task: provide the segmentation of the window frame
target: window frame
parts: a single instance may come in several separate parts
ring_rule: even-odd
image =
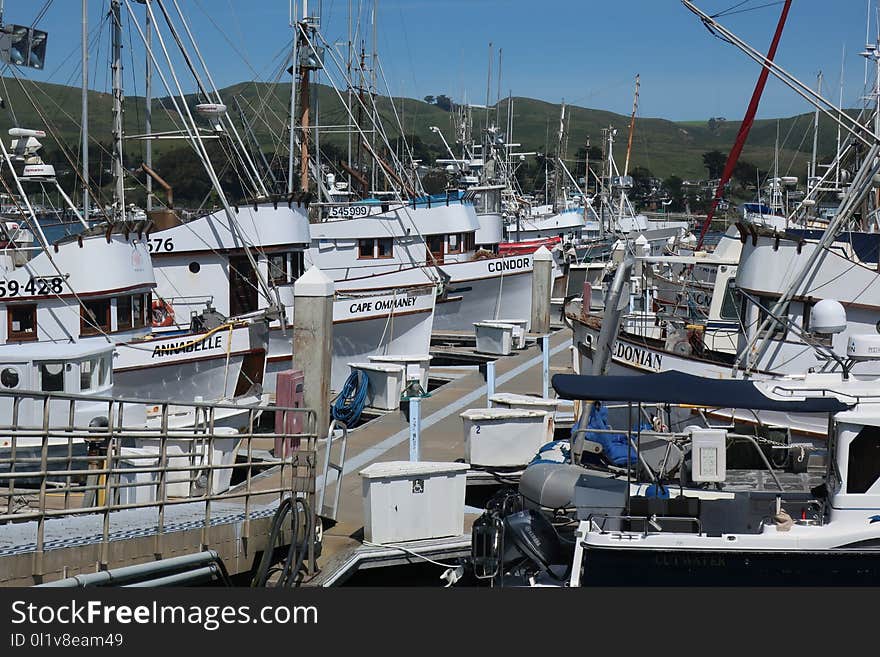
[[[116,298],[116,309],[117,331],[128,331],[134,329],[133,300],[135,295],[123,295]],[[127,313],[122,313],[120,302],[127,303]],[[126,321],[123,325],[122,317],[127,317]]]
[[[371,238],[358,239],[357,250],[358,248],[358,260],[375,259],[376,257],[376,247],[375,240]],[[364,247],[369,242],[369,254],[365,255]]]
[[[111,304],[109,298],[99,298],[101,299],[84,300],[80,308],[80,336],[92,336],[106,334],[112,332],[111,316]],[[103,324],[97,315],[89,307],[90,304],[96,304],[101,303],[106,304]],[[90,313],[99,328],[95,328],[86,321],[85,313]]]
[[[451,233],[447,235],[446,254],[460,254],[464,252],[464,240],[463,238],[464,234],[460,233]],[[457,246],[453,249],[452,245],[452,239],[455,238]]]
[[[14,342],[28,342],[37,341],[38,337],[37,308],[37,304],[13,304],[7,306],[7,341]],[[30,317],[32,321],[33,332],[14,331],[12,327],[13,321],[13,310],[22,311],[26,309],[30,309]]]
[[[289,273],[288,252],[282,252],[280,253],[273,253],[267,254],[267,272],[270,285],[275,286],[286,285],[289,281]],[[279,268],[272,262],[280,259],[281,267]],[[278,273],[273,275],[273,268],[278,269]]]
[[[386,238],[374,238],[375,252],[375,259],[391,259],[395,256],[393,254],[394,242],[393,238],[390,237]],[[379,255],[380,243],[386,243],[388,247],[386,255]]]

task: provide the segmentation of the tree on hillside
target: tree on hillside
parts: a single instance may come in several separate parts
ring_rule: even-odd
[[[727,157],[724,154],[717,150],[703,153],[702,158],[704,166],[707,168],[709,179],[715,179],[721,177]]]
[[[427,194],[436,194],[444,192],[447,188],[448,180],[446,172],[442,169],[432,169],[423,175],[421,182]]]
[[[682,211],[684,207],[683,179],[673,174],[664,180],[663,186],[672,202],[670,206],[670,211]]]
[[[436,98],[432,95],[427,95],[429,96],[425,96],[423,100],[428,104],[435,104]]]
[[[435,101],[435,105],[439,108],[443,110],[448,112],[452,111],[453,107],[453,102],[449,97],[444,94],[441,94],[436,97]]]
[[[735,166],[733,172],[733,178],[744,187],[748,187],[757,186],[761,173],[756,166],[750,162],[743,160],[739,160]]]
[[[587,151],[584,145],[577,150],[575,157],[576,160],[574,172],[575,177],[579,178],[584,176],[586,167],[586,157]],[[591,167],[594,171],[601,170],[602,149],[596,146],[590,146],[589,153],[589,159]]]
[[[633,179],[633,192],[635,197],[639,198],[643,198],[651,194],[652,190],[652,184],[653,176],[651,171],[647,167],[637,166],[631,170],[630,174]]]

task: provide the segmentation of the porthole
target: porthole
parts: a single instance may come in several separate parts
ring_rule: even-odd
[[[189,264],[189,271],[194,274],[195,274],[199,273],[200,269],[200,265],[198,262],[194,261],[190,263]]]
[[[19,373],[15,368],[7,367],[0,370],[0,385],[6,388],[15,388],[19,385],[20,379]]]

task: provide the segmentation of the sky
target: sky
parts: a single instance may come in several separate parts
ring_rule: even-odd
[[[714,36],[677,0],[376,0],[378,55],[393,95],[413,97],[445,94],[457,101],[485,102],[490,42],[493,52],[491,102],[498,96],[498,48],[502,49],[500,96],[523,96],[630,114],[636,73],[641,77],[639,116],[701,121],[716,115],[738,120],[744,112],[760,69],[742,52]],[[178,0],[198,41],[216,83],[220,87],[250,79],[276,80],[290,43],[289,0]],[[820,70],[824,75],[823,95],[836,101],[840,92],[842,64],[844,105],[859,106],[864,95],[865,61],[859,54],[865,46],[868,0],[794,0],[776,62],[812,87]],[[26,72],[33,79],[80,85],[81,0],[5,0],[4,22],[30,25],[42,12],[37,27],[49,33],[46,69]],[[767,51],[782,5],[769,0],[695,0],[710,15],[734,8],[718,20],[761,52]],[[310,14],[320,5],[323,31],[328,42],[343,44],[348,41],[348,11],[361,16],[360,34],[370,48],[370,0],[310,0]],[[103,91],[109,90],[108,27],[103,22],[110,0],[87,0],[92,42],[90,87]],[[771,76],[758,113],[761,119],[812,111],[812,107]],[[142,93],[143,56],[136,30],[125,25],[127,95]],[[876,41],[877,21],[871,18],[872,41]],[[131,2],[142,21],[144,6]],[[876,0],[871,0],[871,14],[877,15]],[[173,0],[165,0],[173,12]]]

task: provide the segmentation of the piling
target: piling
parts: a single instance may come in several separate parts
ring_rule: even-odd
[[[553,262],[551,252],[542,245],[533,255],[532,297],[531,310],[531,332],[541,335],[547,335],[550,330],[550,312],[552,285],[552,268]]]
[[[332,342],[334,282],[317,267],[313,266],[294,283],[293,353],[295,362],[304,374],[304,403],[306,407],[314,409],[316,414],[316,426],[319,438],[325,437],[329,424],[330,390]]]

